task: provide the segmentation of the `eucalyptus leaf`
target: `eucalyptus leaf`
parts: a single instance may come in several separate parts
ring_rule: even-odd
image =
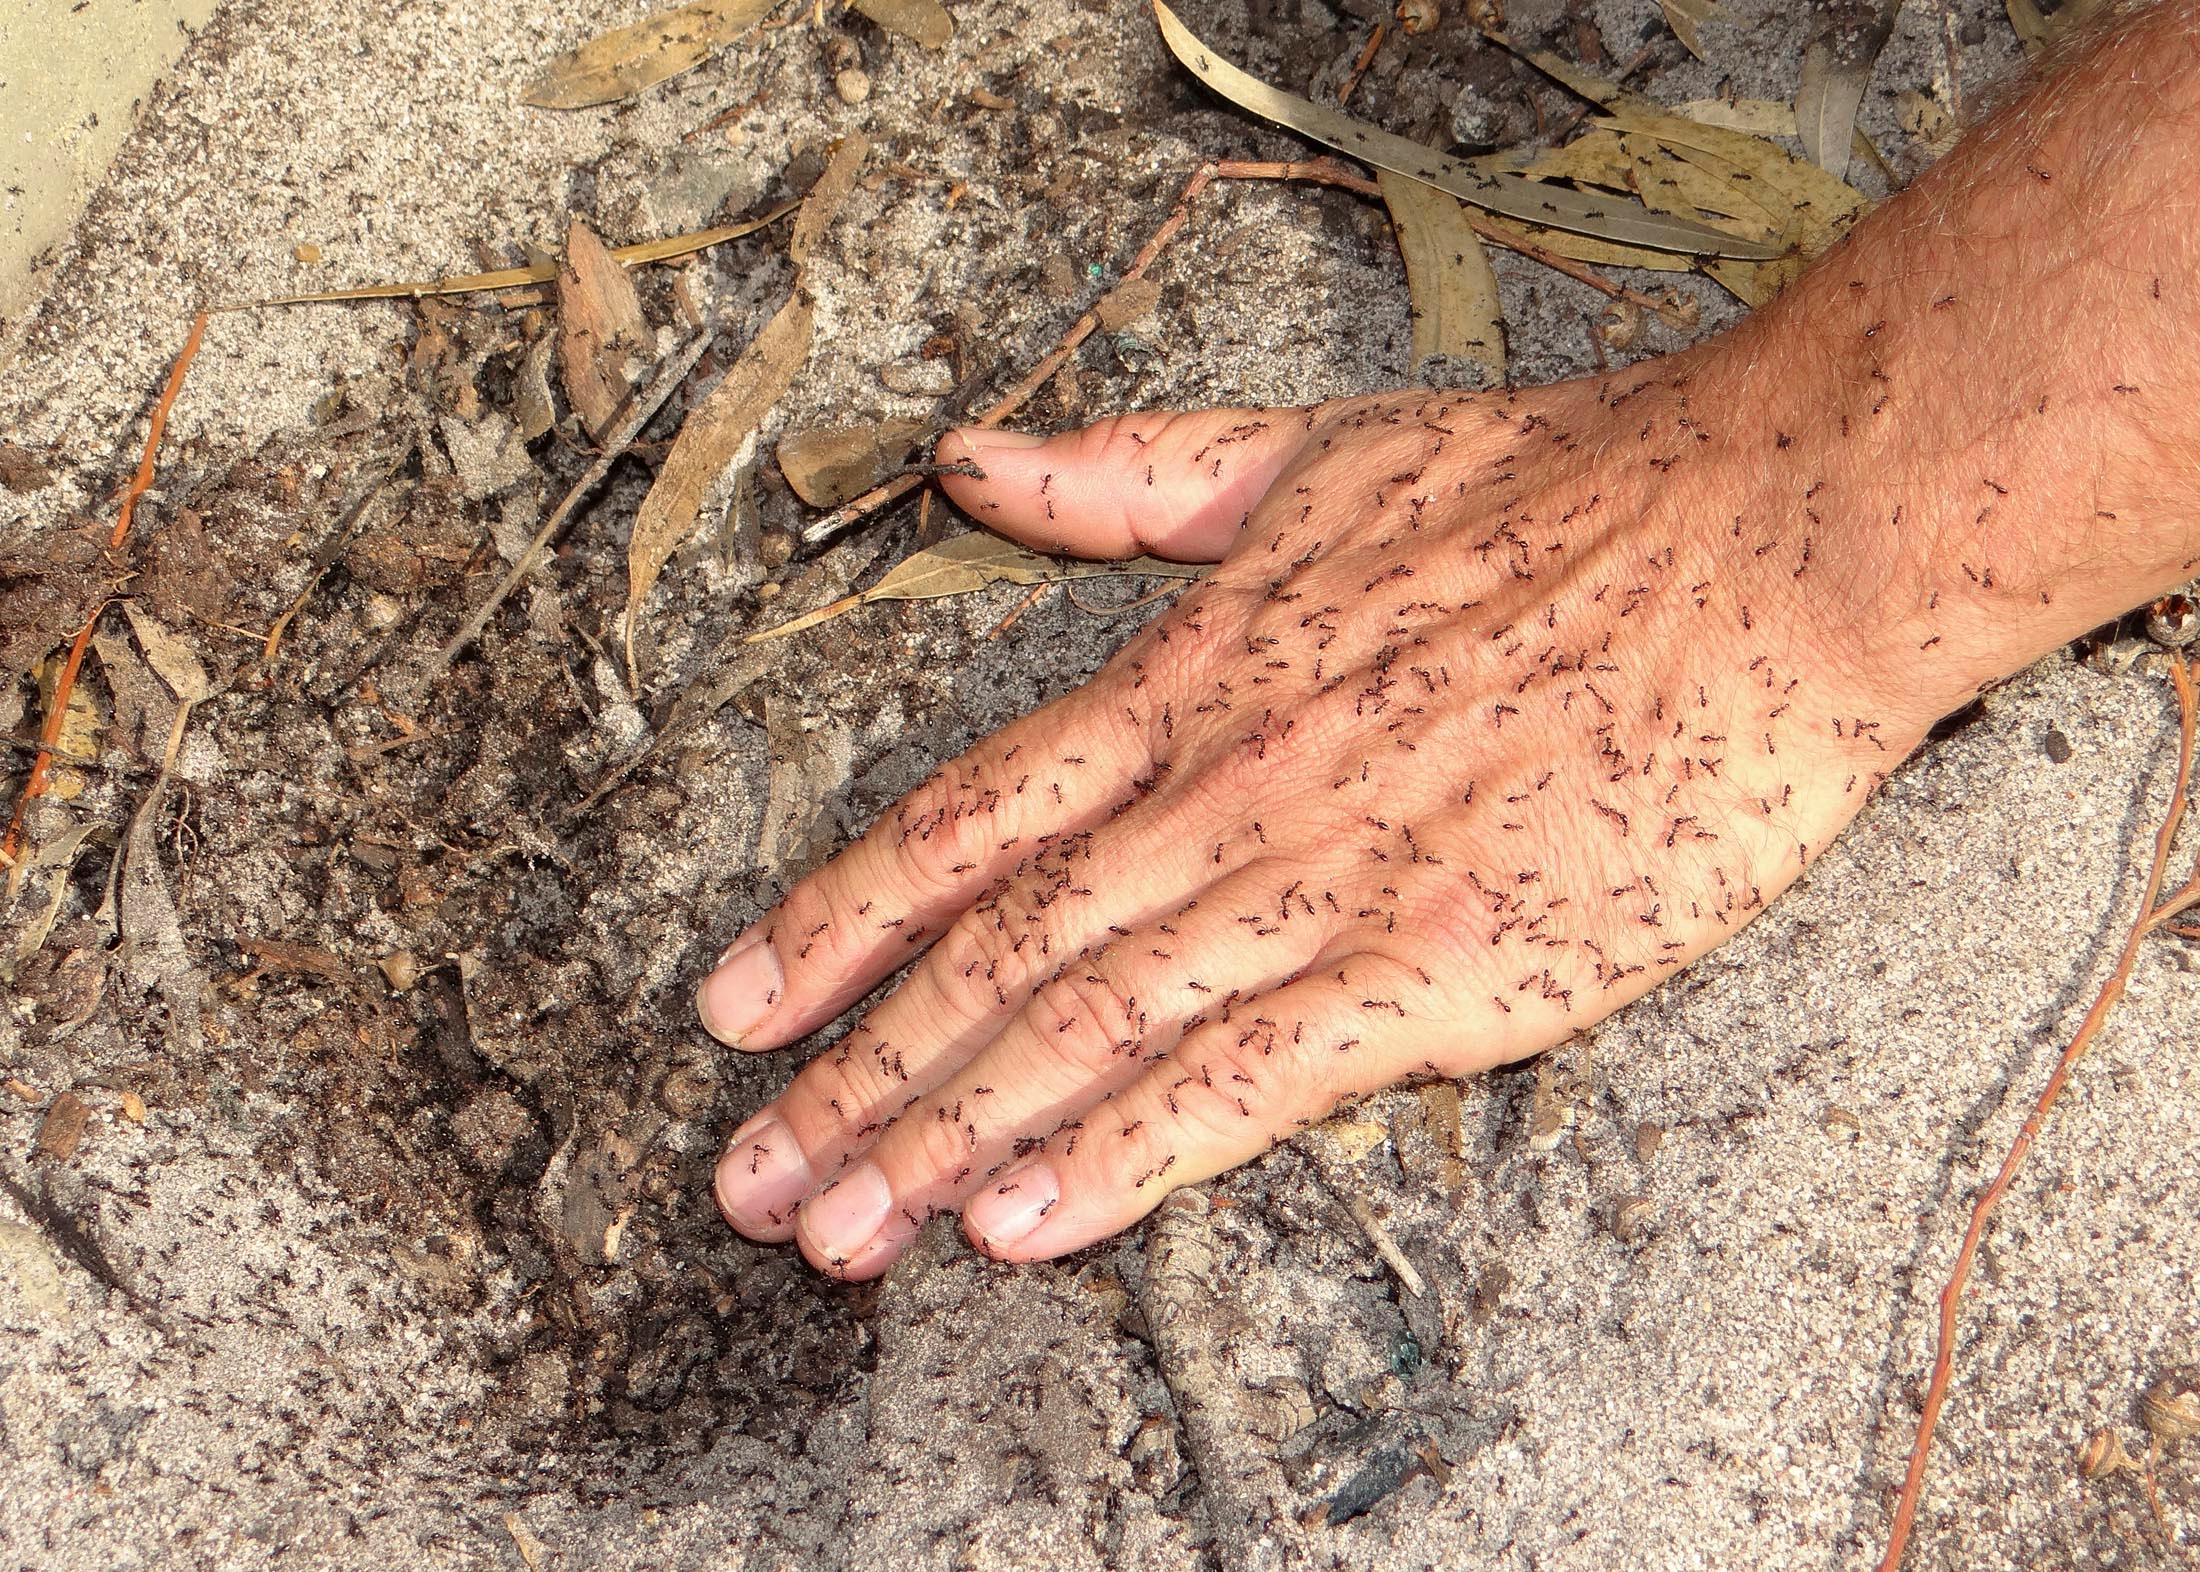
[[[798,288],[763,328],[716,387],[688,417],[637,513],[629,544],[625,647],[630,682],[634,681],[634,633],[640,609],[674,550],[692,529],[707,488],[725,469],[790,385],[811,352],[814,307]]]
[[[1063,559],[1033,552],[987,530],[973,530],[911,555],[888,572],[878,584],[773,627],[746,636],[750,644],[782,637],[825,623],[871,602],[935,599],[972,593],[996,584],[1031,585],[1107,577],[1148,576],[1195,579],[1205,574],[1206,568],[1147,556],[1107,562]]]
[[[552,62],[522,94],[522,103],[543,108],[576,109],[620,101],[693,68],[746,32],[769,12],[776,0],[698,0],[596,36]]]
[[[1838,9],[1822,25],[1806,47],[1795,104],[1798,132],[1806,157],[1835,177],[1845,177],[1851,158],[1855,119],[1877,60],[1894,27],[1901,0],[1881,0],[1874,12],[1861,22]]]
[[[1475,232],[1461,203],[1444,192],[1394,172],[1380,171],[1377,182],[1390,213],[1406,269],[1412,313],[1411,375],[1418,378],[1431,358],[1443,357],[1470,362],[1484,370],[1492,382],[1502,381],[1505,368],[1505,347],[1497,282],[1480,237]]]
[[[1682,117],[1762,137],[1799,135],[1794,106],[1773,100],[1748,98],[1712,98],[1687,101],[1673,107],[1672,112]],[[1891,187],[1901,185],[1900,178],[1873,142],[1859,128],[1851,131],[1851,151],[1853,157],[1862,157],[1878,169]]]
[[[1217,55],[1188,30],[1162,0],[1152,0],[1163,38],[1180,62],[1226,98],[1252,112],[1370,165],[1425,182],[1469,204],[1534,225],[1570,231],[1624,244],[1684,254],[1768,260],[1779,254],[1774,248],[1740,240],[1703,225],[1653,213],[1634,202],[1598,194],[1577,192],[1489,171],[1263,83]]]
[[[2049,12],[2043,12],[2034,0],[2005,0],[2006,11],[2029,58],[2037,59],[2058,35],[2088,18],[2100,8],[2103,0],[2069,0]]]
[[[1668,25],[1687,50],[1700,61],[1706,59],[1700,40],[1699,27],[1706,22],[1724,20],[1714,0],[1659,0],[1661,10]]]

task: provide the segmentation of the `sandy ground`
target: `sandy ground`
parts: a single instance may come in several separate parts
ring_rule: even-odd
[[[19,0],[0,16],[0,366],[4,366],[31,310],[49,286],[80,212],[136,121],[144,96],[214,13],[218,0]]]
[[[1042,1269],[990,1266],[943,1231],[879,1289],[844,1291],[725,1233],[699,1197],[714,1142],[788,1067],[720,1063],[686,1016],[695,970],[762,902],[946,753],[1093,668],[1127,629],[1050,599],[992,638],[1015,593],[869,612],[820,638],[728,660],[719,641],[784,606],[813,604],[907,546],[910,520],[784,567],[733,537],[675,560],[639,706],[584,644],[639,488],[630,475],[576,526],[571,549],[448,683],[391,658],[378,711],[334,678],[418,598],[480,593],[433,571],[442,543],[524,534],[548,482],[469,470],[437,447],[399,531],[411,555],[351,559],[306,620],[284,685],[228,688],[195,718],[156,845],[119,889],[121,949],[108,992],[72,997],[68,962],[115,944],[106,870],[149,779],[127,645],[101,657],[115,756],[38,821],[47,843],[88,825],[49,950],[13,965],[0,1051],[0,1560],[25,1567],[1472,1566],[1593,1569],[1868,1565],[1886,1528],[1964,1202],[1994,1165],[2113,956],[2170,777],[2175,706],[2149,666],[2052,656],[1913,763],[1769,917],[1541,1070],[1577,1105],[1573,1140],[1529,1150],[1530,1066],[1434,1096],[1401,1093],[1165,1209],[1129,1239]],[[791,155],[858,127],[917,172],[860,193],[819,265],[821,345],[779,418],[929,411],[880,381],[939,331],[984,341],[1005,383],[1137,247],[1199,157],[1289,149],[1191,90],[1130,6],[970,3],[938,56],[852,23],[779,31],[628,107],[562,116],[516,107],[534,65],[632,8],[584,2],[530,27],[476,2],[231,0],[151,99],[23,334],[0,425],[52,478],[5,500],[59,553],[135,461],[145,411],[196,300],[458,271],[558,238],[571,208],[637,240],[769,200]],[[2200,1078],[2191,956],[2159,942],[2004,1210],[1966,1305],[1959,1365],[1913,1567],[2184,1566],[2200,1542],[2193,1459],[2164,1461],[2158,1527],[2135,1477],[2081,1481],[2077,1448],[2104,1427],[2140,1451],[2139,1394],[2200,1360]],[[219,319],[177,417],[150,528],[188,536],[282,604],[402,413],[425,329],[414,307],[371,305]],[[1163,310],[1135,341],[1094,346],[1046,421],[1134,403],[1292,400],[1391,384],[1405,365],[1404,293],[1385,226],[1345,196],[1229,190],[1162,270]],[[1220,46],[1285,81],[1338,80],[1368,25],[1324,9],[1211,4],[1185,14]],[[1742,4],[1656,95],[1791,92],[1800,24]],[[1515,369],[1531,380],[1582,368],[1594,296],[1503,261]],[[723,699],[577,828],[534,799],[568,800],[701,688]],[[1938,18],[1913,7],[1883,62],[1864,125],[1910,170],[1888,96],[1939,69]],[[1374,72],[1361,107],[1437,137],[1456,86],[1422,64]],[[753,328],[785,279],[761,241],[696,275]],[[1654,7],[1608,0],[1578,13],[1622,59],[1659,26]],[[2013,54],[1999,13],[1978,11],[1966,91]],[[253,938],[312,944],[322,971],[253,973]],[[874,92],[853,106],[830,92],[838,35],[860,51]],[[1352,1217],[1369,1207],[1426,1283],[1409,1293]],[[464,736],[376,753],[403,708]],[[91,1116],[65,1158],[40,1143],[64,1092]],[[402,990],[374,963],[403,949],[436,969]],[[514,719],[549,694],[568,718],[533,732]],[[1514,29],[1540,34],[1558,13],[1520,5]],[[800,514],[766,486],[767,526]],[[486,310],[451,332],[503,334]]]

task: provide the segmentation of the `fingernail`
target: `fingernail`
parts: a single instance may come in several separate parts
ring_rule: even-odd
[[[714,1188],[719,1207],[730,1223],[746,1232],[782,1229],[791,1218],[795,1205],[811,1185],[813,1176],[791,1131],[773,1115],[766,1114],[752,1120],[731,1140],[716,1169]]]
[[[870,1162],[849,1171],[801,1207],[800,1226],[819,1255],[834,1263],[850,1261],[873,1239],[886,1219],[892,1204],[892,1193],[881,1170]]]
[[[999,1183],[982,1188],[963,1208],[966,1225],[988,1245],[1013,1245],[1033,1233],[1060,1198],[1059,1181],[1049,1162],[1036,1158],[1004,1176]]]
[[[973,453],[981,453],[989,451],[1027,450],[1043,445],[1050,438],[1041,434],[1019,431],[972,427],[958,428],[954,432]]]
[[[762,942],[761,934],[736,942],[696,990],[695,1003],[700,1022],[714,1038],[730,1047],[743,1048],[742,1038],[767,1018],[778,1002],[785,978],[773,944]]]
[[[722,966],[736,955],[753,947],[764,939],[767,931],[765,926],[760,923],[745,931],[723,949],[713,966]]]

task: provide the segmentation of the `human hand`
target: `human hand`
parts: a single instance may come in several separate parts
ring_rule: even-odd
[[[1169,1192],[1242,1163],[1352,1097],[1412,1076],[1460,1076],[1544,1049],[1646,991],[1734,932],[1812,861],[1938,710],[1876,684],[1854,594],[1884,582],[1818,509],[1835,454],[1770,429],[1716,349],[1521,394],[1401,393],[1304,409],[1129,416],[1048,440],[968,431],[941,444],[942,462],[972,459],[986,477],[948,477],[953,498],[984,524],[1045,549],[1096,557],[1150,552],[1220,565],[1081,690],[1005,729],[937,772],[739,938],[697,992],[701,1018],[720,1040],[756,1052],[800,1041],[929,945],[900,987],[736,1133],[717,1171],[717,1201],[733,1226],[851,1280],[883,1273],[930,1213],[959,1207],[972,1242],[1001,1259],[1051,1258],[1127,1227]]]

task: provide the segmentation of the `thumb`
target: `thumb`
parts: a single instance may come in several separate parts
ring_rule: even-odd
[[[1129,414],[1049,437],[980,428],[958,428],[941,439],[936,454],[943,465],[968,461],[985,474],[942,476],[951,499],[983,524],[1041,550],[1091,558],[1123,558],[1145,553],[1191,562],[1216,562],[1226,553],[1244,520],[1306,440],[1309,420],[1306,409],[1225,409]]]

